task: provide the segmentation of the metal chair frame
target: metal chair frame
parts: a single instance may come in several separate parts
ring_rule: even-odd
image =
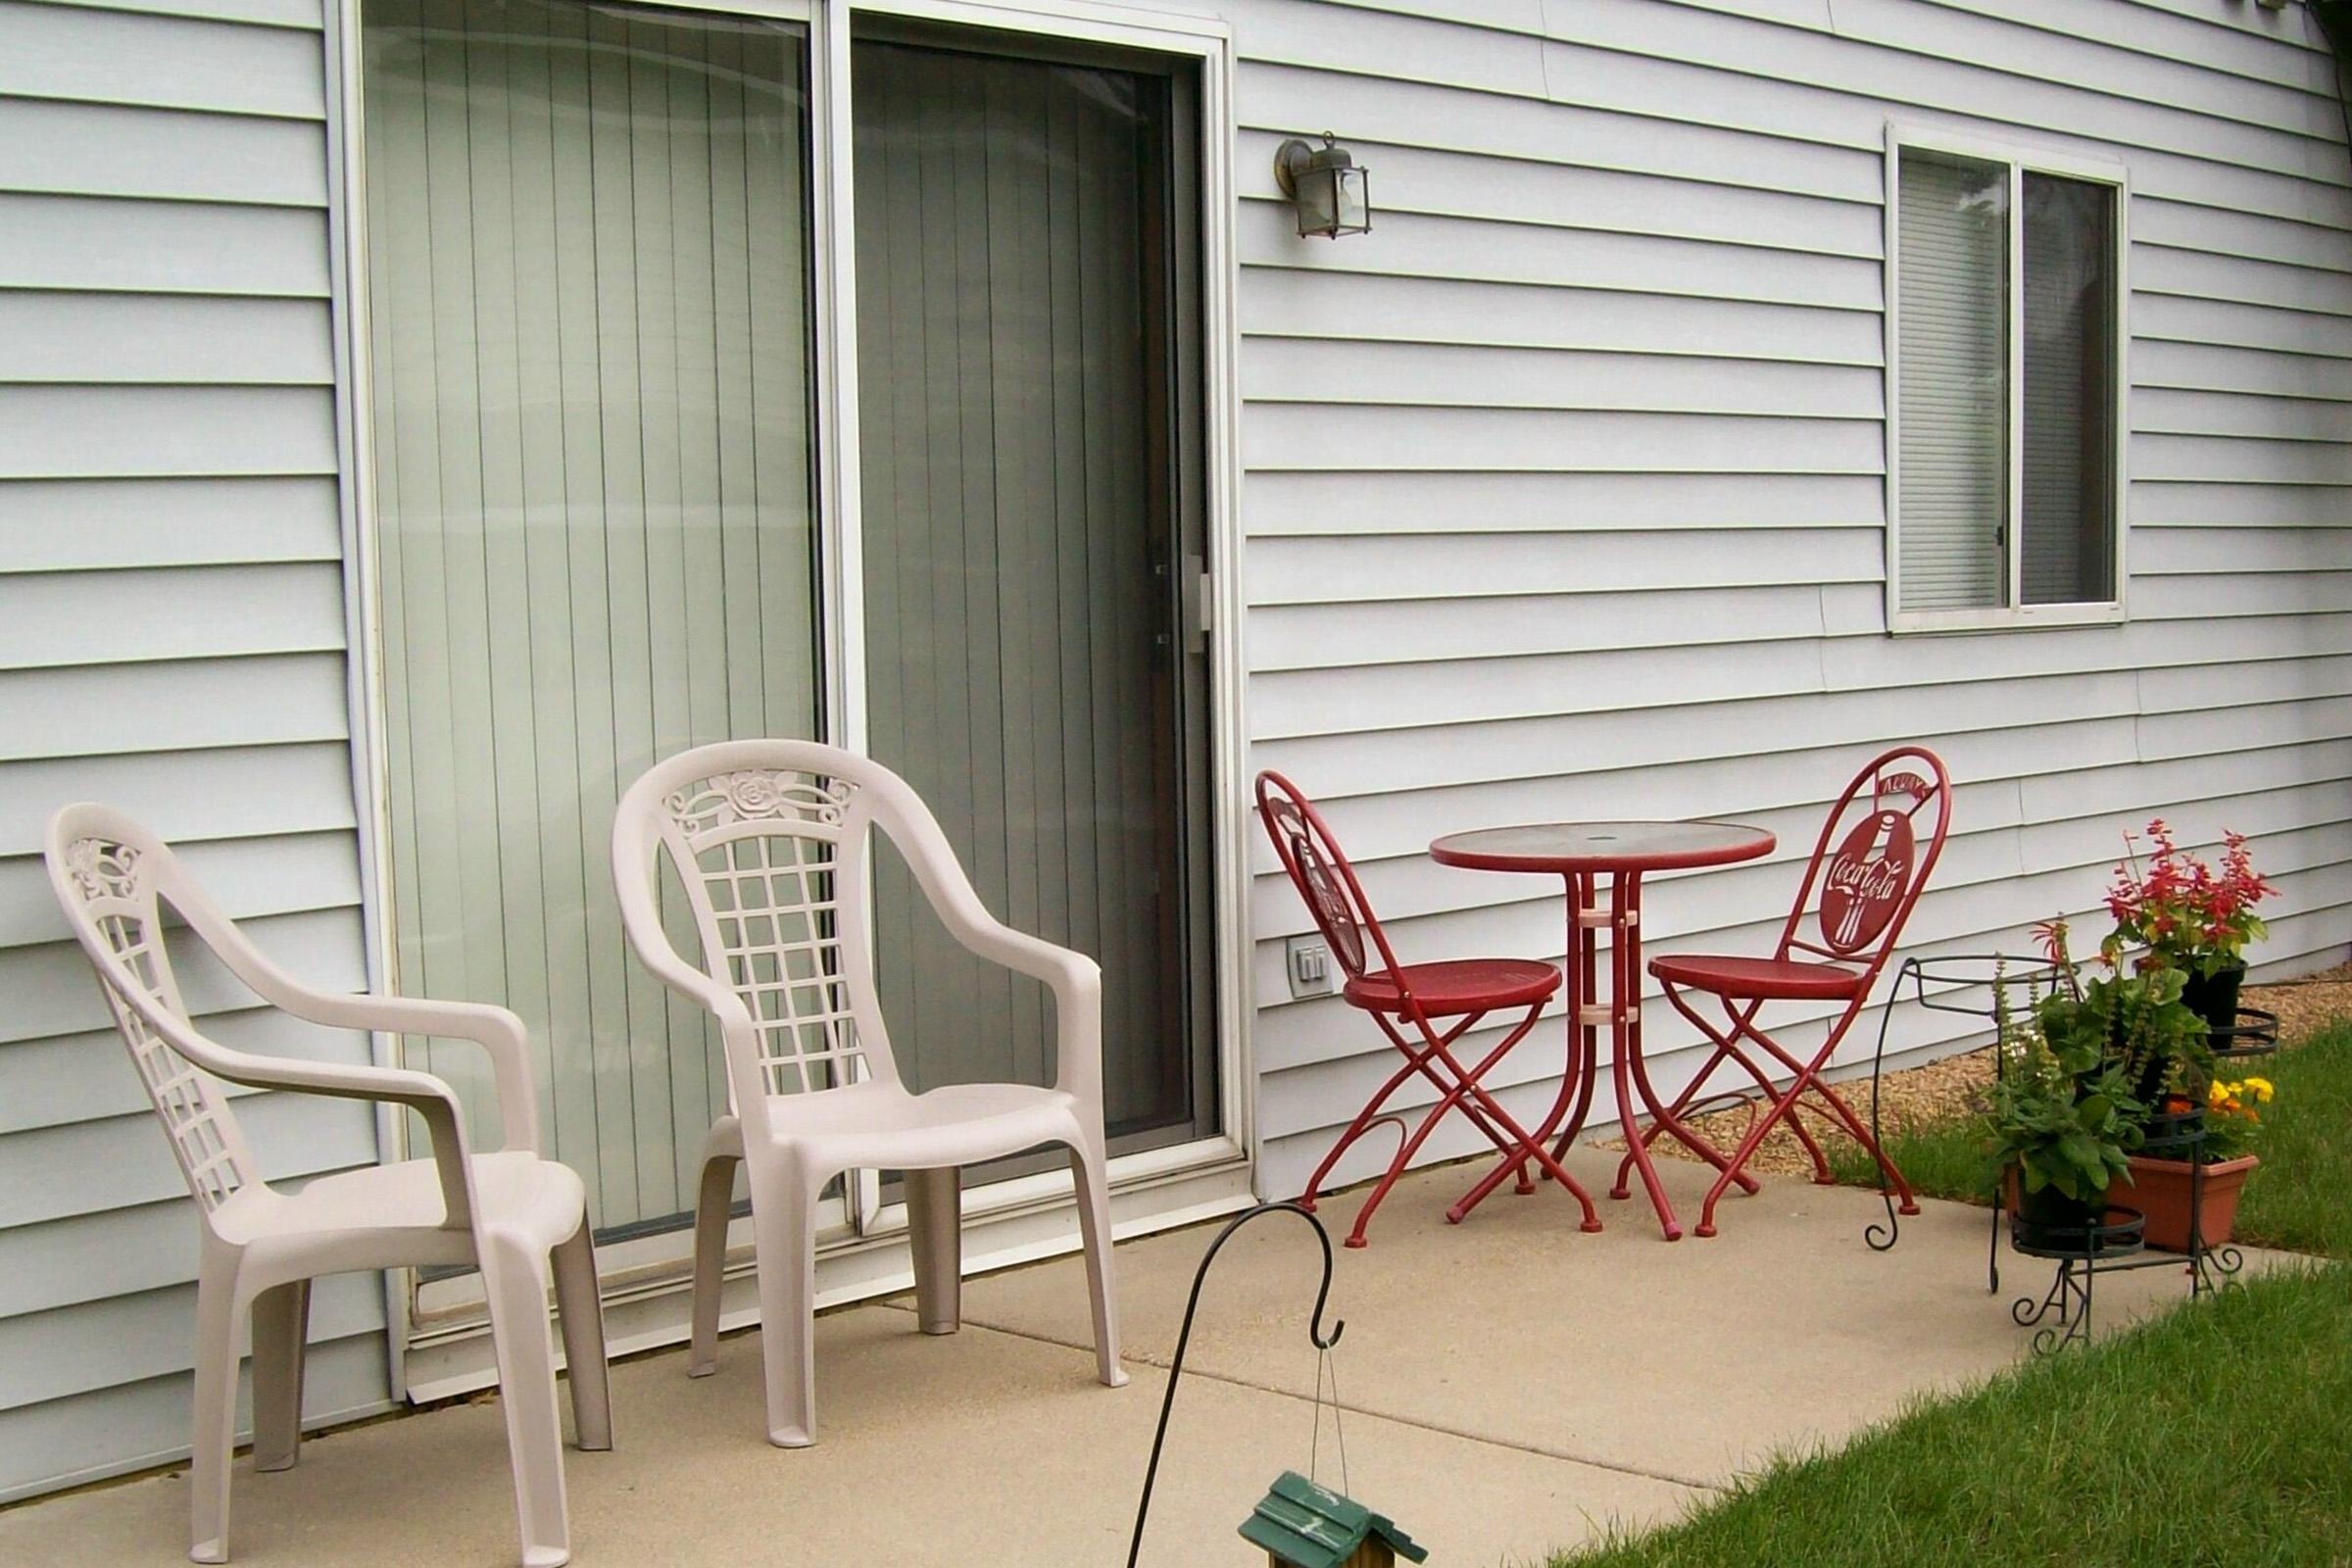
[[[1405,1061],[1377,1089],[1311,1174],[1298,1201],[1312,1213],[1323,1182],[1346,1152],[1375,1124],[1389,1120],[1403,1130],[1403,1118],[1381,1113],[1393,1094],[1418,1076],[1440,1090],[1439,1099],[1400,1146],[1358,1213],[1345,1246],[1364,1248],[1369,1221],[1415,1154],[1448,1112],[1457,1108],[1499,1152],[1525,1155],[1577,1198],[1585,1213],[1581,1230],[1597,1232],[1602,1226],[1589,1193],[1486,1090],[1480,1081],[1531,1031],[1555,986],[1527,1005],[1499,1043],[1467,1068],[1451,1049],[1497,1006],[1463,998],[1457,1021],[1441,1028],[1439,1017],[1457,1018],[1451,1010],[1435,1014],[1412,986],[1343,850],[1310,800],[1284,775],[1270,770],[1257,775],[1258,812],[1278,858],[1350,982],[1344,1000],[1369,1014]],[[1537,1186],[1521,1162],[1515,1191],[1530,1195]],[[1361,991],[1366,983],[1395,990],[1393,999]],[[1393,1014],[1407,1021],[1417,1041],[1391,1019]],[[1448,1212],[1448,1223],[1459,1223],[1460,1212]],[[1367,966],[1376,956],[1381,968]]]
[[[1844,1005],[1810,1057],[1801,1058],[1755,1025],[1764,1003],[1802,995],[1758,982],[1758,995],[1736,995],[1670,975],[1679,956],[1662,956],[1649,963],[1668,1000],[1714,1047],[1707,1059],[1666,1109],[1637,1135],[1641,1149],[1665,1132],[1699,1151],[1719,1172],[1704,1200],[1696,1235],[1713,1237],[1716,1205],[1732,1184],[1754,1190],[1743,1168],[1775,1126],[1787,1121],[1813,1162],[1817,1184],[1833,1183],[1824,1151],[1794,1112],[1811,1094],[1870,1154],[1899,1197],[1901,1213],[1916,1214],[1918,1203],[1901,1174],[1861,1119],[1820,1075],[1863,1011],[1942,850],[1950,823],[1950,780],[1941,760],[1924,748],[1906,745],[1884,752],[1853,776],[1826,819],[1770,962],[1860,964],[1831,1000],[1843,999]],[[1772,1103],[1728,1156],[1713,1149],[1682,1120],[1725,1061],[1735,1062]],[[1858,843],[1865,854],[1898,835],[1910,851],[1898,866],[1891,855],[1871,862],[1849,855]],[[1705,990],[1723,1005],[1721,1027],[1694,1008],[1685,992]],[[1786,1089],[1777,1089],[1758,1053],[1792,1075]],[[1620,1165],[1613,1196],[1623,1197],[1634,1155],[1631,1149]],[[1923,842],[1912,823],[1933,806],[1932,825]],[[1822,931],[1818,943],[1798,935],[1810,913]],[[1898,880],[1892,888],[1874,885],[1871,875],[1886,868]],[[1912,804],[1899,809],[1884,803],[1907,794]],[[1868,814],[1855,812],[1867,795]]]

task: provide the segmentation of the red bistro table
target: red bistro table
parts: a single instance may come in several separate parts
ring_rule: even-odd
[[[1598,1031],[1604,1023],[1611,1032],[1615,1094],[1636,1164],[1669,1242],[1683,1234],[1636,1125],[1636,1099],[1668,1131],[1721,1170],[1726,1157],[1681,1124],[1651,1086],[1641,1051],[1641,881],[1644,872],[1733,863],[1763,857],[1777,845],[1773,833],[1743,824],[1704,821],[1619,821],[1527,825],[1457,833],[1433,841],[1429,853],[1441,863],[1474,869],[1561,875],[1565,881],[1568,910],[1564,999],[1570,1047],[1559,1099],[1530,1137],[1530,1149],[1556,1136],[1556,1159],[1583,1130],[1596,1079]],[[1447,1213],[1457,1222],[1526,1160],[1508,1155]],[[1612,932],[1610,988],[1605,1004],[1596,1000],[1598,931],[1605,925]],[[1597,879],[1608,877],[1609,901],[1605,910],[1595,900]],[[1610,1196],[1622,1200],[1630,1194],[1621,1184]],[[1740,1183],[1750,1192],[1757,1185],[1743,1174]]]

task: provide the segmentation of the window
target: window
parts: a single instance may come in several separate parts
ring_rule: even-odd
[[[1892,140],[1891,338],[1893,380],[1889,625],[1897,630],[2117,619],[2123,579],[2121,425],[2123,172],[2018,157],[1899,133]]]

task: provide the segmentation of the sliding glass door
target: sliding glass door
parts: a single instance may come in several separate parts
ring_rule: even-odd
[[[1196,115],[1191,77],[1173,64],[939,30],[855,36],[844,81],[812,83],[808,28],[784,21],[575,0],[363,0],[368,284],[387,896],[393,980],[409,993],[506,1003],[529,1026],[551,1152],[587,1178],[595,1226],[608,1243],[683,1226],[703,1135],[727,1096],[714,1031],[626,953],[612,889],[608,843],[618,791],[656,760],[705,742],[760,734],[862,742],[929,800],[990,908],[1015,926],[1094,955],[1105,969],[1105,1078],[1114,1152],[1191,1141],[1217,1128],[1203,572]],[[875,872],[877,968],[896,1052],[919,1089],[975,1078],[1051,1080],[1053,1011],[1041,989],[962,954],[888,854]],[[458,1083],[484,1137],[488,1074],[472,1048],[407,1041],[408,1058]],[[810,102],[851,103],[847,168],[818,169]],[[836,1190],[833,1222],[870,1227],[879,1211],[879,1172]],[[813,191],[852,192],[833,255],[816,252]],[[684,1247],[669,1237],[605,1252],[612,1269],[676,1261]],[[822,452],[857,473],[858,514],[817,493]],[[858,406],[827,417],[836,363],[857,373]],[[820,332],[826,298],[856,312],[856,333]]]
[[[566,0],[366,0],[367,139],[377,543],[395,961],[400,986],[419,994],[505,1002],[529,1025],[551,1152],[587,1177],[594,1220],[605,1235],[666,1222],[692,1205],[694,1155],[726,1092],[713,1031],[625,954],[612,889],[609,839],[616,792],[660,756],[734,735],[815,735],[819,722],[812,492],[805,35],[789,25]],[[412,1041],[412,1060],[486,1095],[478,1053]]]
[[[1116,1149],[1147,1147],[1214,1132],[1206,866],[1204,644],[1183,613],[1200,571],[1199,520],[1186,501],[1188,356],[1176,349],[1196,270],[1184,254],[1184,162],[1176,149],[1182,79],[1073,55],[1049,60],[974,45],[967,35],[901,31],[858,38],[853,51],[861,504],[869,746],[931,803],[988,905],[1015,926],[1091,954],[1103,965],[1106,1108]],[[1041,986],[965,956],[930,915],[905,868],[886,857],[878,880],[878,969],[895,1046],[923,1084],[988,1079],[1051,1082],[1051,1009]]]

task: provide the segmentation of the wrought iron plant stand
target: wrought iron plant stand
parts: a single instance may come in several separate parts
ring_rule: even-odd
[[[2192,1298],[2228,1285],[2243,1267],[2243,1255],[2233,1245],[2209,1246],[2202,1232],[2205,1169],[2202,1122],[2193,1129],[2146,1146],[2144,1154],[2183,1160],[2189,1165],[2188,1240],[2183,1252],[2147,1252],[2144,1216],[2136,1209],[2111,1203],[2100,1223],[2076,1226],[2044,1225],[2011,1213],[1992,1194],[1987,1258],[1988,1294],[2000,1292],[2000,1241],[2005,1220],[2013,1251],[2057,1264],[2051,1285],[2040,1297],[2023,1296],[2011,1304],[2011,1316],[2021,1327],[2036,1329],[2032,1344],[2035,1353],[2048,1353],[2091,1337],[2095,1282],[2101,1274],[2166,1266],[2181,1267],[2189,1279]],[[1905,958],[1882,1018],[1872,1068],[1871,1121],[1874,1138],[1882,1138],[1882,1079],[1890,1021],[1907,985],[1917,1005],[1929,1011],[1967,1015],[1997,1026],[1999,987],[2010,984],[2046,988],[2057,981],[2057,969],[2045,963],[2019,961],[1998,953]],[[2277,1050],[2278,1019],[2266,1010],[2240,1007],[2234,1026],[2211,1034],[2217,1059],[2237,1060],[2269,1054]],[[1888,1251],[1900,1238],[1900,1222],[1893,1191],[1881,1180],[1886,1218],[1865,1227],[1865,1241],[1874,1250]],[[1991,1054],[1996,1081],[2004,1059],[1997,1050]]]

